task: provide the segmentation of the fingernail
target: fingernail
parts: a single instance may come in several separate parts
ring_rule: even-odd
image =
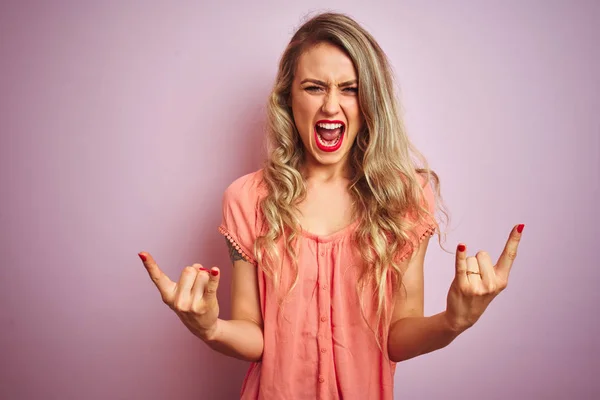
[[[143,262],[145,262],[147,260],[146,256],[140,253],[138,255]]]
[[[209,270],[203,267],[200,267],[199,270],[202,271],[207,271]]]
[[[212,276],[218,276],[219,272],[218,270],[211,270],[210,272]]]
[[[517,227],[517,231],[520,233],[522,233],[523,230],[525,225],[523,224],[519,224]]]
[[[460,252],[464,252],[466,250],[466,246],[462,244],[458,245],[458,251]]]

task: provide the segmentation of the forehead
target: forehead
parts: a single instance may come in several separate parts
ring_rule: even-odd
[[[311,78],[332,82],[338,82],[356,79],[356,71],[352,61],[343,50],[329,43],[321,43],[310,47],[303,52],[299,58],[296,73],[296,78],[300,79]]]

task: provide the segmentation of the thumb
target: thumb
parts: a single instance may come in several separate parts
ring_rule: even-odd
[[[219,283],[220,277],[220,271],[218,267],[213,267],[209,272],[209,280],[206,287],[204,296],[203,297],[207,300],[212,299],[216,299],[216,295]]]

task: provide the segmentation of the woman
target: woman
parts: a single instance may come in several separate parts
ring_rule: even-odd
[[[325,13],[308,20],[294,35],[282,56],[268,108],[269,156],[263,169],[239,178],[226,189],[223,202],[223,221],[219,229],[226,237],[233,265],[232,320],[220,320],[217,298],[219,268],[206,269],[199,264],[185,268],[177,284],[164,275],[148,253],[139,254],[166,302],[193,333],[222,354],[252,361],[241,392],[244,399],[392,399],[395,363],[444,347],[477,321],[489,303],[505,287],[524,225],[514,226],[504,252],[495,266],[484,251],[468,258],[465,245],[459,243],[456,254],[456,275],[448,294],[446,311],[430,317],[423,316],[423,263],[430,236],[439,228],[435,220],[437,177],[409,142],[399,117],[388,60],[372,36],[350,18],[343,14]]]

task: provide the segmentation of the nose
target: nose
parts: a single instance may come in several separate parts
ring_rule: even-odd
[[[340,106],[339,99],[335,91],[332,91],[326,95],[323,102],[322,109],[322,113],[329,115],[333,115],[337,114],[340,110]]]

